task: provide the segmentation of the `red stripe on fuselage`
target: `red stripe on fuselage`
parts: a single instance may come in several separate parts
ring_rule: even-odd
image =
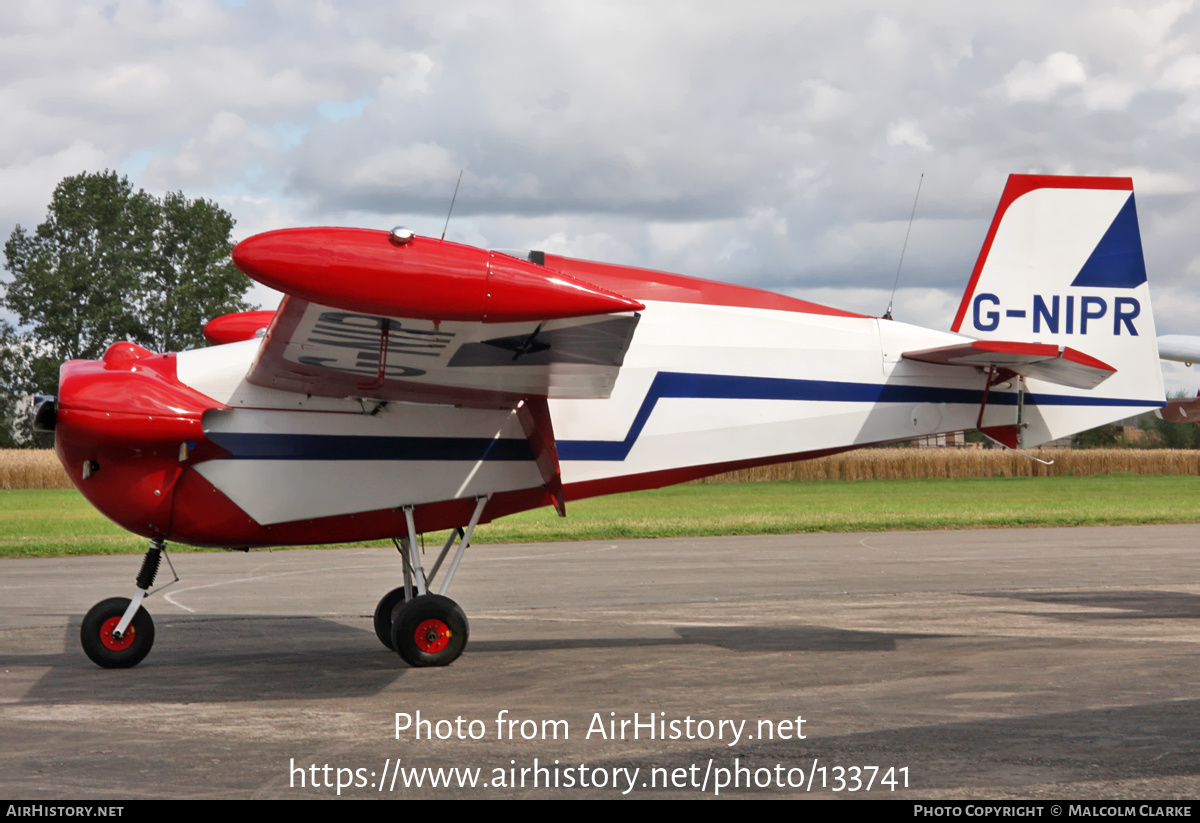
[[[261,526],[195,470],[185,470],[175,485],[171,540],[200,546],[249,547],[343,543],[391,538],[408,533],[402,509],[392,508]],[[564,497],[569,501],[610,494],[659,488],[725,472],[784,462],[817,458],[861,448],[857,445],[800,453],[649,472],[564,485]],[[472,498],[417,505],[414,510],[414,521],[418,533],[439,531],[466,525],[476,504]],[[544,486],[494,494],[481,515],[481,524],[518,512],[554,505],[554,500]]]
[[[302,545],[331,544],[384,539],[407,535],[404,510],[392,508],[292,521],[264,526],[258,523],[197,471],[185,470],[175,484],[174,505],[169,539],[192,545],[222,547],[262,547],[276,545]],[[473,499],[459,499],[419,505],[414,508],[414,522],[419,533],[438,531],[467,525],[476,504]],[[553,501],[544,487],[493,494],[479,523],[518,512],[552,505]]]

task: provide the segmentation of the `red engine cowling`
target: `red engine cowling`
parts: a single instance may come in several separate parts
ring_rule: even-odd
[[[170,531],[175,483],[186,466],[215,447],[204,438],[200,424],[204,411],[219,404],[177,381],[174,355],[153,353],[132,343],[114,343],[100,361],[69,361],[61,367],[55,429],[57,454],[77,488],[98,510],[129,531],[154,539],[165,539]]]

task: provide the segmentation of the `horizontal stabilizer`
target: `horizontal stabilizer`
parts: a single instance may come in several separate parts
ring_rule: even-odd
[[[1081,389],[1094,388],[1116,372],[1115,368],[1097,359],[1071,348],[1054,344],[1000,341],[972,341],[956,345],[905,352],[901,355],[906,359],[935,364],[964,367],[1005,369],[1021,376]]]

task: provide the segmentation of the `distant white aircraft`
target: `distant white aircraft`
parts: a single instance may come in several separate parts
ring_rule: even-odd
[[[1159,355],[1161,359],[1183,362],[1189,366],[1200,361],[1200,336],[1184,335],[1163,335],[1158,337]]]

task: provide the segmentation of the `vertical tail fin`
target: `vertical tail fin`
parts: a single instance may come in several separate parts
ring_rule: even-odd
[[[1029,379],[1029,413],[1022,443],[1033,445],[1163,406],[1163,383],[1131,178],[1067,177],[1012,175],[1009,179],[952,327],[953,331],[984,340],[1024,341],[1068,346],[1115,367],[1116,373],[1092,390],[1055,387]]]

